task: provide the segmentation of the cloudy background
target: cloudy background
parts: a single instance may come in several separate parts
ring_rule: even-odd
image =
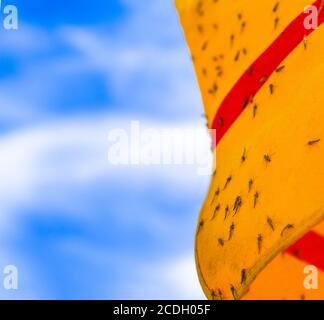
[[[166,128],[171,127],[204,128],[201,103],[190,60],[177,19],[172,0],[64,0],[52,1],[30,0],[2,0],[0,36],[0,298],[79,299],[180,299],[203,298],[194,267],[193,244],[197,216],[207,189],[209,177],[199,176],[193,166],[112,166],[107,159],[109,146],[108,137],[111,128],[129,128],[131,120],[139,120],[142,127]],[[19,14],[19,31],[7,31],[2,27],[3,7],[8,4],[17,5]],[[9,264],[17,266],[19,273],[19,291],[3,290],[3,268]]]

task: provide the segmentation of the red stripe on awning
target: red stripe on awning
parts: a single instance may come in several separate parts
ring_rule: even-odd
[[[304,26],[304,21],[307,15],[303,12],[295,19],[289,25],[269,47],[265,50],[240,78],[222,102],[216,114],[212,124],[212,129],[217,129],[216,141],[213,141],[213,147],[214,149],[232,125],[244,110],[243,106],[263,87],[267,78],[279,67],[282,62],[299,44],[303,42],[304,37],[315,31],[313,29],[307,30]],[[324,22],[324,10],[319,10],[319,25]],[[323,1],[319,0],[312,4],[319,9]]]
[[[287,249],[288,253],[294,256],[298,259],[313,265],[320,269],[324,272],[324,237],[312,231],[311,231],[293,245]]]

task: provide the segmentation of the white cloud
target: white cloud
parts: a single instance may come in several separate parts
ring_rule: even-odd
[[[66,208],[79,205],[65,200],[67,185],[73,184],[76,188],[94,181],[99,177],[121,186],[126,180],[132,191],[157,184],[163,185],[184,197],[191,197],[198,194],[204,194],[209,178],[197,176],[193,167],[170,166],[165,168],[161,167],[133,167],[123,166],[111,167],[107,160],[108,143],[107,138],[109,129],[119,127],[128,130],[130,125],[129,120],[101,116],[99,117],[73,119],[44,124],[43,126],[28,128],[12,133],[0,138],[0,174],[2,178],[0,182],[0,207],[2,212],[0,226],[2,239],[9,234],[14,234],[17,228],[12,221],[20,221],[15,214],[28,203],[36,207],[42,202],[50,206],[51,200],[45,190],[50,186],[56,189],[57,201]],[[144,267],[141,262],[141,253],[139,253],[138,267],[134,269],[134,282],[127,291],[126,298],[179,298],[190,299],[202,297],[198,286],[194,268],[194,263],[191,257],[170,259],[165,262],[165,257],[162,264],[151,265],[148,260]],[[122,223],[133,227],[138,224],[162,238],[175,231],[169,216],[165,216],[163,211],[152,210],[145,201],[138,204],[139,208],[133,208],[137,215],[130,215],[120,202],[118,216],[111,218],[118,219]],[[88,247],[79,240],[65,239],[63,247],[69,248],[69,241],[76,242],[75,246],[89,259],[94,259],[94,248],[90,251],[85,249]],[[142,124],[144,128],[159,128],[172,127],[172,125],[147,120]],[[111,256],[112,252],[101,252],[98,263],[103,265],[105,255]],[[131,257],[127,256],[127,252],[119,253],[128,264],[133,262]],[[26,273],[29,263],[20,258],[19,263]],[[81,207],[78,211],[78,218],[79,222],[85,223]],[[181,123],[174,126],[193,127],[200,127],[196,124]],[[26,291],[20,294],[25,298]]]
[[[198,280],[194,259],[192,255],[189,255],[168,264],[162,267],[159,271],[162,276],[160,279],[160,286],[163,286],[162,282],[168,288],[168,292],[167,296],[164,292],[165,298],[169,297],[175,299],[182,297],[182,299],[205,299],[205,298]]]
[[[38,196],[45,185],[57,186],[59,195],[63,187],[72,183],[79,186],[104,178],[109,181],[120,184],[127,180],[129,185],[139,188],[159,181],[160,185],[170,186],[183,194],[194,194],[198,188],[201,194],[206,189],[209,177],[198,176],[197,171],[200,165],[164,165],[143,166],[123,165],[119,166],[111,165],[108,161],[109,144],[108,139],[109,130],[119,128],[130,131],[130,120],[115,118],[104,115],[91,118],[76,118],[48,123],[41,126],[22,129],[6,135],[0,138],[0,174],[2,178],[0,185],[0,209],[7,210],[23,207],[27,203],[36,203],[47,199]],[[179,128],[191,128],[196,130],[201,127],[196,123],[187,123],[165,124],[147,120],[140,123],[143,129],[152,128],[160,130]],[[208,139],[206,131],[206,137],[200,137]]]
[[[0,28],[0,35],[1,39],[0,44],[0,48],[1,54],[9,54],[12,56],[19,56],[23,57],[29,55],[33,53],[39,52],[39,50],[44,50],[49,49],[50,45],[50,38],[48,33],[42,29],[38,27],[34,27],[33,25],[21,23],[17,31],[8,31],[3,28]]]
[[[83,67],[92,68],[107,76],[107,88],[112,89],[116,97],[127,109],[132,110],[134,105],[139,113],[145,108],[149,111],[156,110],[162,114],[166,112],[173,117],[191,119],[197,118],[202,112],[202,104],[191,61],[189,51],[186,46],[172,1],[156,1],[152,2],[142,1],[127,1],[123,1],[128,9],[127,20],[122,20],[111,32],[105,28],[86,28],[71,26],[64,26],[59,33],[63,41],[79,53]]]
[[[120,288],[125,292],[121,293],[121,297],[126,296],[127,299],[151,299],[162,300],[169,299],[173,300],[177,299],[186,300],[201,300],[206,299],[199,283],[194,260],[193,255],[185,255],[181,257],[175,257],[166,261],[152,263],[148,263],[144,266],[137,268],[137,279],[135,282],[129,281],[127,288]]]
[[[147,195],[149,189],[158,185],[179,196],[179,200],[202,198],[208,185],[209,177],[198,177],[193,166],[111,167],[107,160],[108,142],[107,138],[109,129],[117,127],[128,128],[131,120],[139,118],[144,127],[164,128],[179,127],[202,128],[202,107],[188,52],[183,41],[172,1],[142,1],[124,0],[130,11],[129,19],[120,23],[111,33],[103,28],[87,28],[66,26],[50,34],[32,26],[21,27],[14,38],[6,38],[0,49],[4,52],[14,55],[20,52],[28,55],[67,44],[71,50],[63,57],[51,56],[25,64],[26,60],[22,58],[22,67],[17,76],[1,83],[0,103],[4,106],[0,112],[2,119],[8,119],[19,124],[25,120],[27,124],[0,137],[0,220],[1,240],[4,245],[7,234],[14,235],[19,227],[19,215],[24,214],[24,209],[29,206],[36,208],[42,203],[53,209],[60,205],[63,209],[56,212],[78,212],[77,223],[86,224],[84,218],[93,220],[93,216],[83,217],[85,209],[77,201],[71,202],[67,193],[82,186],[94,184],[103,179],[113,185],[126,186],[130,192],[135,191],[141,196],[136,207],[132,208],[133,214],[126,210],[127,203],[119,202],[119,214],[110,218],[117,219],[124,225],[131,226],[138,224],[163,238],[167,232],[174,231],[170,219],[162,209],[152,206]],[[161,298],[184,299],[203,298],[197,279],[192,255],[185,253],[180,257],[161,256],[161,261],[152,262],[142,257],[143,252],[136,252],[137,260],[133,260],[126,248],[120,255],[126,264],[134,263],[134,273],[131,280],[126,276],[120,287],[119,297],[124,298],[123,293],[127,290],[126,298]],[[92,105],[86,117],[64,118],[64,112],[49,121],[49,112],[42,105],[50,91],[46,85],[60,81],[60,77],[80,70],[95,71],[105,75],[107,80],[107,90],[111,90],[115,96],[123,115],[101,114],[91,115]],[[37,286],[37,270],[28,257],[19,256],[18,262],[30,279],[29,287],[35,288],[35,292],[24,291],[30,297],[40,292],[46,297],[46,290],[54,290],[45,284]],[[89,260],[94,259],[94,249],[81,239],[70,239],[71,242],[57,243],[68,250],[70,246],[76,248]],[[104,264],[104,257],[113,253],[98,248],[97,265]],[[151,118],[143,118],[144,107],[147,114],[152,114]],[[200,204],[199,200],[192,212],[198,212]],[[119,267],[119,260],[114,260],[115,267]],[[0,251],[6,252],[5,244]],[[39,89],[40,78],[43,83]],[[107,281],[112,281],[107,274]],[[164,112],[168,115],[162,119]],[[193,214],[187,220],[193,219]]]
[[[202,300],[206,299],[200,285],[196,269],[193,252],[184,252],[177,256],[171,255],[167,257],[162,256],[157,259],[150,259],[143,257],[143,253],[137,252],[126,255],[118,251],[114,252],[110,251],[108,253],[106,248],[90,245],[87,243],[73,239],[69,239],[57,244],[65,256],[77,256],[79,261],[91,261],[92,264],[105,270],[112,276],[116,272],[115,268],[118,269],[116,282],[112,283],[111,278],[96,278],[95,275],[88,275],[92,282],[93,286],[89,288],[92,292],[98,290],[98,287],[103,288],[101,292],[103,299],[125,299],[129,300],[138,299],[173,300],[177,299],[186,300]]]

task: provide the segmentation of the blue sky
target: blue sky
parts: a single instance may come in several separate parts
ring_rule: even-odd
[[[199,176],[191,166],[162,166],[141,167],[131,166],[111,166],[107,160],[109,130],[116,128],[128,128],[131,120],[139,120],[143,126],[158,127],[182,127],[203,128],[202,107],[190,60],[171,0],[93,0],[46,1],[28,0],[2,0],[2,5],[13,4],[19,8],[19,29],[15,31],[0,29],[0,177],[0,283],[3,268],[8,264],[16,265],[19,272],[19,289],[15,291],[4,290],[0,285],[0,298],[31,299],[180,299],[203,298],[196,276],[193,255],[193,243],[197,216],[208,186],[208,177]]]

